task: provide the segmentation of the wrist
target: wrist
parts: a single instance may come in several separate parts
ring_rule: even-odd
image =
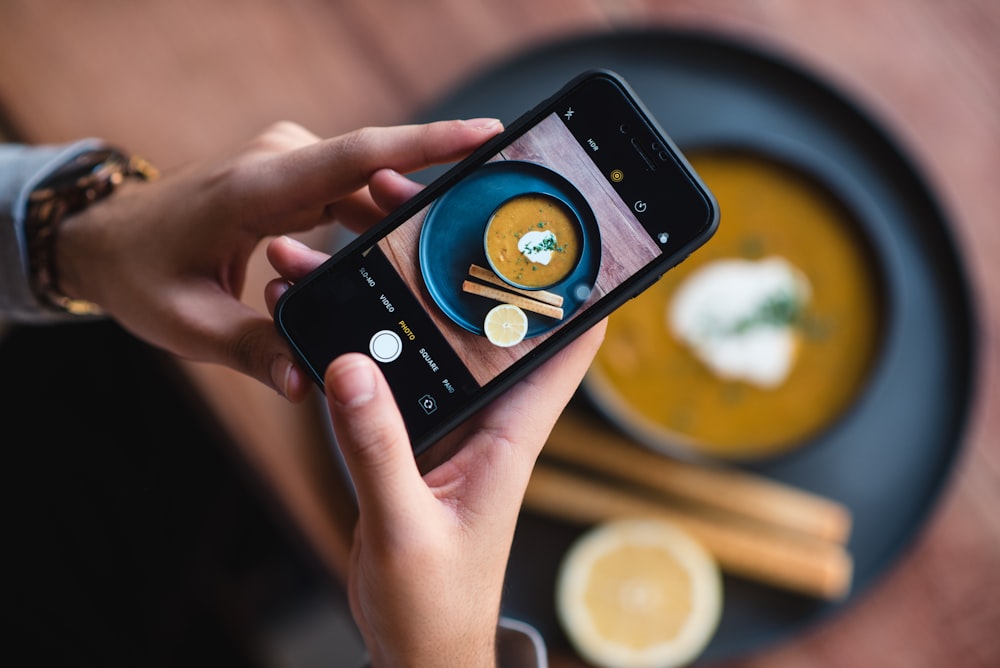
[[[438,668],[497,668],[497,637],[499,622],[499,615],[493,623],[482,627],[462,624],[460,630],[456,625],[418,624],[416,628],[407,628],[399,635],[391,633],[365,634],[366,644],[369,654],[370,668],[422,668],[429,665]]]
[[[62,227],[72,218],[83,212],[94,203],[107,197],[127,178],[149,179],[155,177],[157,171],[142,159],[128,157],[116,149],[98,149],[84,152],[42,181],[29,197],[25,223],[31,289],[40,303],[54,310],[79,315],[101,314],[101,310],[96,304],[72,297],[76,290],[64,291],[61,269],[68,264],[59,249]]]
[[[117,293],[122,286],[118,284],[125,271],[123,263],[137,250],[136,244],[141,241],[132,225],[137,222],[139,213],[132,190],[148,187],[146,183],[130,178],[118,185],[112,194],[64,218],[59,225],[57,242],[53,245],[51,258],[53,274],[57,279],[54,291],[69,300],[98,305],[101,311],[107,311],[105,301],[111,291]]]
[[[65,217],[58,228],[58,243],[53,244],[51,255],[52,274],[56,279],[52,291],[61,298],[80,305],[64,309],[79,315],[84,314],[86,308],[100,314],[105,309],[97,305],[103,303],[98,286],[100,279],[99,269],[104,263],[101,256],[108,255],[100,239],[106,218],[102,217],[109,202],[98,202],[91,206]]]
[[[408,651],[401,653],[394,651],[370,651],[368,663],[365,668],[423,668],[427,666],[438,668],[497,668],[498,663],[495,645],[495,637],[491,636],[489,644],[485,647],[478,643],[468,646],[457,647],[453,645],[427,647],[427,653]]]

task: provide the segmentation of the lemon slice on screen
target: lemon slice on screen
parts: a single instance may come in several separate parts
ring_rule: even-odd
[[[521,342],[527,333],[528,325],[527,314],[520,308],[511,304],[501,304],[491,309],[485,317],[484,326],[485,333],[489,341],[495,345],[502,347],[509,347]]]
[[[689,664],[701,654],[717,628],[722,610],[721,574],[714,558],[697,542],[679,527],[657,520],[612,520],[588,531],[571,546],[561,563],[556,585],[556,607],[560,622],[570,641],[582,657],[595,665],[610,668],[670,668]]]

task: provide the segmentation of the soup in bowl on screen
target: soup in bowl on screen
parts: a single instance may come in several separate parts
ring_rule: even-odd
[[[580,260],[583,240],[579,218],[569,206],[556,197],[541,193],[525,193],[513,197],[500,204],[490,217],[485,230],[485,250],[488,262],[495,273],[506,282],[516,287],[532,290],[548,288],[560,282],[571,274]]]

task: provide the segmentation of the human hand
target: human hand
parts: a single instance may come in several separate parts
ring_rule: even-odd
[[[194,164],[151,182],[126,181],[109,197],[66,219],[60,228],[55,258],[61,291],[68,296],[92,301],[134,334],[181,357],[226,365],[273,387],[293,401],[304,399],[311,385],[270,318],[240,301],[250,255],[264,237],[304,231],[323,223],[338,222],[357,232],[368,227],[420,188],[400,174],[458,159],[503,129],[497,120],[480,119],[382,128],[366,128],[323,141],[295,123],[277,123],[234,154],[218,161]]]
[[[496,666],[495,641],[504,576],[518,513],[534,462],[555,422],[579,384],[602,339],[605,325],[600,323],[447,437],[456,448],[453,455],[421,475],[405,427],[386,381],[374,362],[362,354],[348,354],[334,360],[326,371],[324,380],[334,431],[357,492],[359,516],[354,535],[348,580],[351,609],[364,637],[374,666]],[[326,256],[287,239],[276,239],[268,246],[268,258],[284,279],[269,286],[267,302],[272,309],[282,291],[320,263]]]

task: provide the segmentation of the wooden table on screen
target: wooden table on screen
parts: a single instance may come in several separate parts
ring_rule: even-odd
[[[852,607],[804,634],[755,656],[726,663],[732,666],[999,665],[1000,656],[1000,411],[987,409],[998,405],[1000,298],[1000,230],[995,219],[1000,207],[1000,123],[1000,5],[989,0],[803,3],[792,0],[634,0],[512,0],[502,3],[481,3],[290,0],[284,3],[245,3],[236,10],[228,3],[184,0],[168,3],[138,3],[11,0],[0,5],[0,120],[10,134],[31,142],[63,141],[89,135],[108,138],[168,169],[237,145],[277,119],[297,120],[324,137],[364,125],[401,123],[486,66],[547,41],[620,28],[665,26],[717,31],[799,60],[860,100],[890,128],[918,162],[948,211],[973,281],[980,324],[980,370],[975,403],[958,466],[930,523],[895,567]],[[314,402],[292,407],[259,385],[224,369],[189,363],[186,368],[262,484],[332,573],[343,574],[353,517]],[[271,273],[259,255],[252,266],[246,301],[263,308],[260,294]],[[580,666],[575,656],[554,655],[553,666]]]

